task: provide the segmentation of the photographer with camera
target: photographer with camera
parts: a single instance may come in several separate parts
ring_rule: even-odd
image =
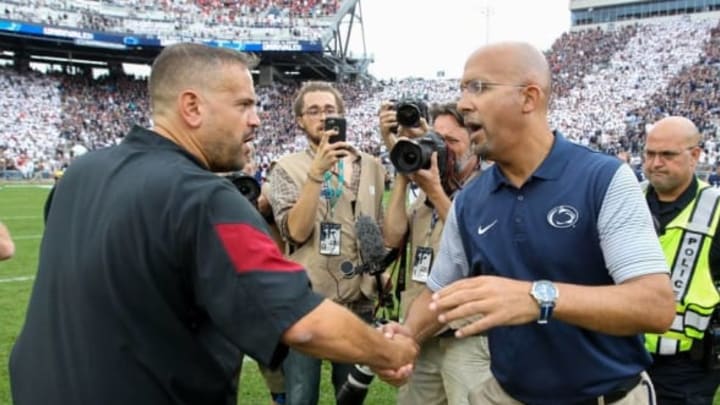
[[[720,191],[697,178],[695,172],[702,150],[700,146],[701,135],[695,125],[688,119],[681,117],[667,117],[657,122],[648,133],[643,154],[643,167],[648,183],[642,183],[646,188],[646,199],[656,224],[659,239],[671,270],[671,279],[676,299],[676,318],[670,330],[663,334],[645,334],[645,346],[653,357],[653,364],[648,370],[656,389],[658,405],[712,404],[713,397],[720,382],[720,364],[717,357],[720,341],[716,341],[720,327],[713,315],[720,300],[716,286],[720,279],[720,238],[717,234],[720,217]]]
[[[344,306],[369,323],[373,318],[376,284],[375,277],[367,272],[355,271],[361,263],[355,225],[359,217],[368,216],[376,223],[382,222],[382,201],[384,185],[384,168],[372,156],[358,151],[346,141],[345,106],[341,94],[328,82],[306,82],[298,92],[293,107],[296,123],[306,135],[309,146],[307,150],[280,157],[270,176],[270,200],[280,232],[288,246],[289,258],[304,265],[316,293]],[[291,350],[283,365],[288,403],[292,405],[314,405],[318,402],[321,365],[320,359]],[[346,380],[353,365],[333,362],[332,380],[336,392]]]
[[[406,285],[401,294],[401,318],[405,314],[412,300],[427,288],[425,283],[429,274],[434,255],[438,252],[440,237],[451,200],[455,192],[479,173],[479,159],[472,152],[470,134],[464,126],[463,116],[459,114],[455,102],[432,107],[430,112],[434,130],[419,135],[428,128],[423,118],[418,128],[411,122],[402,123],[398,132],[402,135],[412,136],[414,141],[422,145],[428,137],[439,135],[440,145],[428,139],[426,157],[422,158],[405,138],[400,138],[392,149],[391,155],[398,172],[385,216],[385,242],[387,246],[403,248],[405,239],[409,245],[408,269],[401,269],[399,285]],[[413,374],[407,383],[400,388],[398,395],[398,404],[467,404],[470,389],[489,375],[489,356],[486,337],[482,335],[455,339],[452,328],[423,342],[419,356],[415,363]],[[393,115],[380,112],[380,126],[385,139],[389,138],[389,129],[396,125]],[[411,179],[419,184],[421,191],[410,207],[406,209],[407,191]],[[415,170],[409,172],[407,164],[416,161]],[[429,158],[430,168],[416,168],[426,166]]]

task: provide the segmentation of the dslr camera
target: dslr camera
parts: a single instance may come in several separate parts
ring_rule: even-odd
[[[428,122],[430,121],[429,108],[425,102],[419,99],[403,99],[398,101],[390,100],[394,103],[392,109],[396,111],[396,117],[398,124],[404,127],[418,127],[420,124],[420,119],[423,118]],[[393,127],[390,132],[397,133],[398,127]]]
[[[448,158],[448,151],[447,146],[443,138],[438,134],[431,130],[421,137],[413,139],[399,139],[390,152],[390,160],[398,172],[405,174],[412,173],[422,169],[429,169],[431,166],[431,156],[433,152],[437,152],[437,160],[440,177],[442,179],[446,177]]]
[[[257,205],[257,201],[261,193],[261,187],[255,178],[242,172],[237,172],[224,176],[224,177],[230,181],[253,205]]]

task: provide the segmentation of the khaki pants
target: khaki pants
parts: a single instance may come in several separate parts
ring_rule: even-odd
[[[490,358],[486,336],[472,336],[467,338],[441,337],[433,337],[423,343],[420,354],[414,366],[413,374],[407,384],[401,387],[398,392],[398,405],[414,405],[418,404],[429,405],[469,405],[468,397],[471,391],[486,379],[491,377],[489,368],[490,364]]]
[[[494,377],[486,381],[470,394],[470,404],[475,405],[523,405],[522,403],[509,396],[502,388]],[[622,399],[612,404],[614,405],[656,405],[655,392],[647,372],[642,372],[642,381]],[[604,405],[606,404],[603,398],[600,396],[597,400],[597,405]]]

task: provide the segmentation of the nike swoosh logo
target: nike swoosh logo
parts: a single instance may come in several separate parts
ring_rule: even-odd
[[[481,235],[485,234],[488,230],[489,230],[497,223],[497,219],[485,227],[481,226],[479,226],[478,230],[478,234]]]

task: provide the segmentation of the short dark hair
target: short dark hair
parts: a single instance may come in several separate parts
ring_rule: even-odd
[[[176,91],[189,84],[207,85],[215,78],[211,72],[226,64],[240,64],[250,69],[257,65],[258,60],[254,55],[242,53],[231,49],[214,47],[195,43],[180,43],[166,47],[157,57],[153,63],[148,83],[148,89],[150,98],[151,108],[154,112],[163,103],[174,97]]]
[[[432,105],[430,111],[430,115],[433,122],[440,116],[445,115],[450,115],[456,120],[459,125],[464,127],[464,119],[462,114],[458,111],[456,102],[448,102],[450,103],[434,104]]]
[[[303,114],[304,104],[304,96],[310,92],[328,92],[333,94],[338,110],[338,114],[345,115],[345,105],[341,94],[331,83],[323,81],[308,81],[303,84],[296,95],[293,105],[294,116],[299,117]]]

